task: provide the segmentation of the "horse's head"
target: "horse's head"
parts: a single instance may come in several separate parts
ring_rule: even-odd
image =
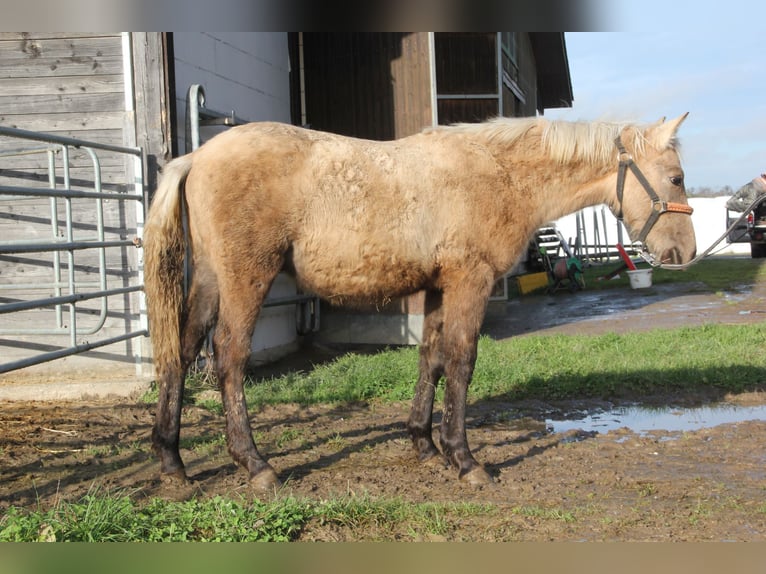
[[[616,183],[617,194],[616,209],[618,217],[622,216],[632,240],[642,242],[652,258],[661,263],[682,264],[694,258],[696,250],[695,236],[690,216],[692,211],[688,205],[684,183],[684,174],[680,161],[675,133],[688,114],[684,115],[667,122],[661,120],[637,133],[635,127],[625,128],[615,142],[619,155],[620,165]]]

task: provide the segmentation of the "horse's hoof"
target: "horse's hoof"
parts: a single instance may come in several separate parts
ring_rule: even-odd
[[[476,466],[475,468],[460,476],[460,479],[473,486],[486,486],[495,484],[492,478],[482,466]]]
[[[279,488],[282,484],[273,468],[268,468],[250,477],[250,485],[255,490],[263,492],[272,492]]]
[[[162,484],[168,486],[172,486],[176,487],[181,486],[187,486],[189,482],[184,469],[181,469],[176,471],[168,473],[161,473],[160,478]]]
[[[191,499],[197,492],[197,488],[187,477],[183,469],[172,473],[163,473],[160,477],[161,487],[158,493],[163,499],[174,501],[185,501]]]
[[[436,453],[431,456],[421,460],[422,464],[429,467],[441,469],[450,467],[446,458],[439,453]]]

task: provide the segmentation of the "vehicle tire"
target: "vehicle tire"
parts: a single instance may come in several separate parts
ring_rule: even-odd
[[[750,247],[751,245],[751,258],[763,258],[766,254],[765,244],[759,243],[751,242]]]

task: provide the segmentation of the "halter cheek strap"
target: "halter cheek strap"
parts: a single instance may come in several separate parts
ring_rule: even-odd
[[[629,168],[651,199],[652,205],[652,211],[637,237],[637,241],[644,243],[648,234],[660,215],[667,212],[682,213],[688,215],[692,214],[693,208],[688,205],[679,203],[662,201],[638,167],[633,161],[632,156],[627,152],[619,136],[615,140],[615,144],[618,150],[620,158],[617,179],[617,197],[619,206],[617,214],[617,218],[621,223],[623,219],[623,198],[625,181],[627,170]]]

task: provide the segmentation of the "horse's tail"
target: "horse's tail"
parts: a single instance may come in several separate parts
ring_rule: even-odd
[[[168,370],[179,370],[181,363],[181,317],[184,301],[183,284],[184,260],[186,248],[181,209],[183,184],[192,166],[192,155],[187,155],[169,162],[163,169],[163,174],[151,206],[145,226],[143,243],[144,249],[144,279],[155,372],[160,375]]]

